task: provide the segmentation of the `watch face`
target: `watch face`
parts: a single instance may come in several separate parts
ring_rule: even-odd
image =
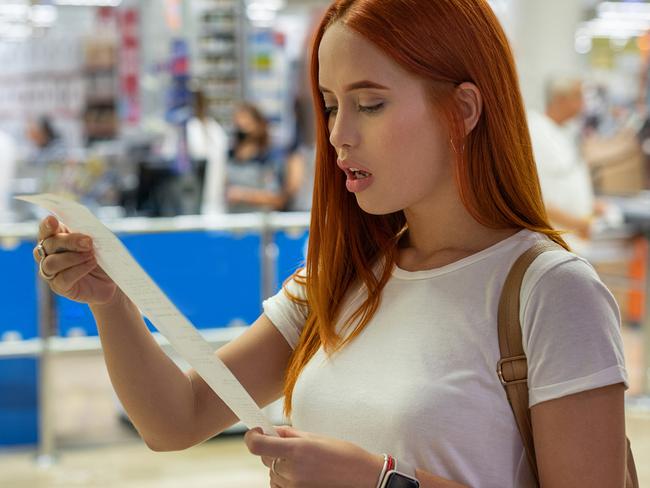
[[[419,483],[418,481],[405,476],[395,472],[389,473],[388,479],[386,484],[386,488],[419,488]]]

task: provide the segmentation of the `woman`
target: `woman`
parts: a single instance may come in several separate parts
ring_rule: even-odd
[[[278,210],[284,206],[286,199],[281,188],[278,168],[273,159],[267,122],[260,110],[252,104],[243,103],[236,110],[234,115],[235,133],[235,144],[230,152],[230,156],[227,166],[226,189],[226,196],[229,212],[250,212],[262,210]]]
[[[560,234],[549,226],[544,210],[511,53],[501,28],[485,0],[338,0],[328,9],[314,42],[311,79],[317,110],[317,165],[307,265],[287,282],[283,291],[264,303],[264,313],[246,333],[217,352],[261,406],[285,396],[285,407],[294,427],[280,429],[281,438],[264,436],[256,428],[246,434],[247,447],[270,468],[271,487],[373,487],[386,484],[387,453],[405,476],[389,480],[390,486],[453,487],[528,487],[534,484],[514,418],[494,369],[499,357],[496,322],[498,301],[506,275],[516,258],[535,243],[547,238],[563,246]],[[529,367],[530,406],[542,487],[619,487],[623,483],[625,456],[623,395],[626,384],[617,306],[587,262],[563,249],[542,254],[529,269],[521,293],[521,323]],[[72,253],[47,257],[43,267],[54,290],[90,304],[97,321],[112,381],[130,416],[147,444],[154,450],[184,449],[219,433],[237,420],[194,371],[184,374],[158,349],[131,302],[97,269],[91,254]],[[48,253],[60,247],[77,251],[80,235],[66,234],[50,216],[40,233]]]

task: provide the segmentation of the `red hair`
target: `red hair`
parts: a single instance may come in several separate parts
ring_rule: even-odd
[[[325,31],[334,23],[339,21],[380,48],[384,54],[428,83],[432,107],[444,115],[450,128],[452,149],[456,157],[456,177],[463,204],[480,224],[494,229],[525,228],[545,234],[563,247],[568,248],[558,232],[549,224],[542,198],[513,57],[506,37],[495,15],[485,0],[337,0],[329,7],[314,37],[311,62],[311,84],[316,116],[317,154],[306,276],[295,274],[292,278],[306,287],[306,301],[289,294],[291,300],[308,307],[308,316],[298,343],[290,359],[285,380],[285,414],[291,415],[293,390],[300,372],[322,345],[327,353],[335,352],[357,336],[376,312],[382,291],[396,261],[399,238],[407,225],[403,211],[381,216],[364,213],[345,186],[345,178],[336,165],[337,154],[329,142],[328,122],[322,97],[318,87],[319,73],[318,50]],[[483,100],[483,110],[477,125],[468,135],[464,134],[454,95],[456,87],[462,82],[472,82],[480,89]],[[366,286],[368,292],[366,300],[346,322],[345,326],[360,321],[344,341],[335,330],[337,316],[346,293],[353,284]],[[380,264],[379,273],[373,273],[374,264]]]

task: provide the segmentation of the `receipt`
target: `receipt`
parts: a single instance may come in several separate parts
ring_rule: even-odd
[[[168,340],[173,347],[201,376],[206,382],[248,428],[261,427],[268,435],[277,435],[273,425],[261,410],[250,395],[223,362],[214,353],[212,347],[200,334],[190,321],[182,314],[131,255],[118,238],[85,207],[69,199],[54,194],[42,194],[15,198],[43,207],[56,215],[72,230],[92,237],[98,264]]]

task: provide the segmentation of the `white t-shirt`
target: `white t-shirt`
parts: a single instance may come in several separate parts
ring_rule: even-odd
[[[530,112],[528,116],[529,128],[543,196],[546,205],[551,205],[563,211],[580,218],[587,218],[593,215],[594,199],[594,192],[589,169],[580,154],[577,142],[569,127],[561,127],[544,114]]]
[[[495,372],[500,357],[497,332],[497,309],[502,287],[513,261],[542,236],[524,229],[492,247],[448,265],[430,270],[411,272],[396,267],[383,292],[380,307],[362,333],[338,353],[328,358],[321,348],[300,373],[293,395],[292,423],[295,428],[347,440],[377,454],[387,452],[433,474],[474,487],[509,488],[534,486],[521,440],[503,388]],[[618,308],[613,298],[586,260],[560,249],[542,254],[527,270],[521,293],[521,321],[529,368],[530,405],[590,389],[623,382],[627,385]],[[264,312],[294,348],[306,318],[306,310],[288,299],[282,291],[264,302]],[[347,317],[358,307],[364,296],[362,287],[347,294],[341,316]],[[292,280],[288,285],[292,292],[304,297],[304,288]]]

